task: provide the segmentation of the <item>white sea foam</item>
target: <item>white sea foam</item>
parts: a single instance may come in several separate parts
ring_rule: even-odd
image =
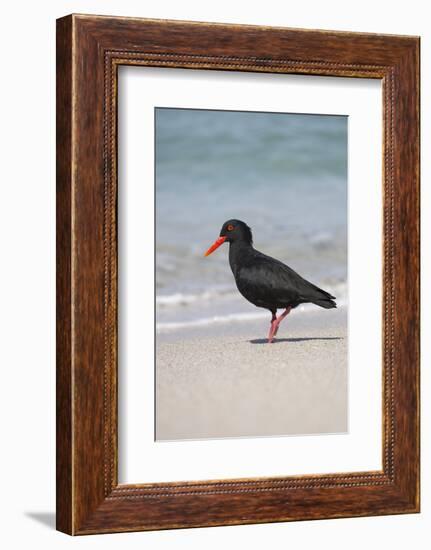
[[[162,295],[156,296],[156,306],[166,307],[185,306],[193,304],[197,302],[206,301],[222,297],[234,297],[237,291],[222,289],[213,289],[202,292],[193,294],[177,293],[166,295]]]
[[[238,291],[234,288],[230,289],[224,287],[222,288],[213,288],[202,292],[186,294],[187,293],[177,293],[166,295],[162,295],[156,296],[156,305],[163,308],[171,308],[179,306],[186,306],[198,303],[211,301],[211,300],[236,298],[238,295]],[[346,281],[333,284],[322,284],[322,288],[336,296],[337,304],[341,305],[341,301],[345,301],[347,286]]]
[[[217,324],[225,324],[233,322],[246,322],[269,318],[267,309],[262,311],[251,313],[234,313],[223,315],[218,315],[209,317],[199,318],[192,320],[180,322],[165,322],[157,323],[156,326],[157,333],[171,332],[177,330],[202,327]],[[302,304],[294,311],[299,311],[305,313],[316,312],[316,308],[311,304]],[[337,308],[344,308],[347,304],[347,299],[340,300],[337,300]]]
[[[257,320],[268,317],[268,312],[263,312],[251,313],[235,313],[222,316],[215,316],[197,319],[189,321],[179,322],[173,322],[157,323],[156,328],[158,333],[172,331],[180,329],[200,327],[215,324],[222,324],[232,322],[240,322]]]

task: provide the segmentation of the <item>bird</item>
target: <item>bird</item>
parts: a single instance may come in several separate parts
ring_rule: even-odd
[[[326,309],[336,308],[336,297],[306,280],[286,264],[255,249],[253,245],[253,237],[251,229],[245,222],[235,219],[230,219],[223,224],[219,236],[204,254],[205,258],[211,254],[224,243],[229,243],[229,262],[238,289],[242,296],[257,307],[268,309],[271,313],[271,319],[268,337],[268,343],[273,343],[280,324],[289,313],[300,304],[311,303]],[[277,318],[277,309],[285,310]]]

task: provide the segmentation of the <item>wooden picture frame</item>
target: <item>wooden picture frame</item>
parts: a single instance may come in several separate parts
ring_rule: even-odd
[[[82,534],[406,513],[419,512],[419,38],[415,37],[108,17],[72,15],[57,20],[57,529],[69,534]],[[384,166],[383,365],[383,467],[381,471],[199,482],[119,485],[117,473],[117,245],[116,237],[117,157],[117,67],[124,64],[147,66],[382,79],[383,87]]]

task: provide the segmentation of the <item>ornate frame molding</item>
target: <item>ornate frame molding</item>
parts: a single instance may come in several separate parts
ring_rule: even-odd
[[[57,465],[58,529],[72,534],[132,530],[413,512],[418,511],[419,455],[418,417],[419,403],[419,190],[419,125],[418,102],[419,42],[417,38],[316,31],[85,16],[69,16],[58,21],[58,140],[57,144],[58,236],[58,304]],[[116,221],[117,173],[117,66],[130,65],[353,77],[382,79],[383,85],[384,119],[384,159],[383,372],[383,471],[373,472],[159,484],[119,485],[117,474],[117,254]],[[228,36],[230,45],[218,47],[217,40]]]

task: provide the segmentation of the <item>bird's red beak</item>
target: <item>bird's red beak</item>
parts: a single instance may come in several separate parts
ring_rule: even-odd
[[[210,255],[213,252],[222,244],[225,242],[226,238],[225,236],[222,236],[217,239],[216,240],[205,253],[204,255],[205,257]]]

